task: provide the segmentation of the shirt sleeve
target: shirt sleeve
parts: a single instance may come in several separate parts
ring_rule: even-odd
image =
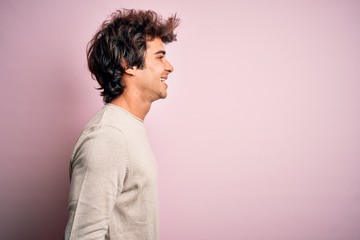
[[[108,232],[108,228],[115,203],[117,195],[120,194],[127,171],[128,156],[125,135],[119,130],[110,126],[100,126],[89,130],[81,136],[76,144],[70,167],[71,181],[69,199],[69,219],[65,234],[65,239],[105,239]]]

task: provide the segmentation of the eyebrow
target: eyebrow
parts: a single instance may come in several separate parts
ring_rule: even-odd
[[[166,51],[162,50],[158,50],[160,51],[155,52],[155,55],[160,54],[166,55]]]

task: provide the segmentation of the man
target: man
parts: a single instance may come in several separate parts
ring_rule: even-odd
[[[153,11],[127,10],[119,10],[112,14],[110,20],[105,21],[89,43],[87,53],[89,69],[93,77],[98,81],[105,105],[89,122],[78,139],[72,155],[70,168],[71,182],[69,200],[69,218],[65,233],[65,239],[142,239],[150,240],[159,238],[158,225],[158,205],[156,164],[148,142],[143,122],[150,108],[153,101],[165,98],[167,94],[167,80],[174,67],[167,61],[164,44],[177,40],[174,30],[179,24],[179,19],[175,16],[163,19]]]

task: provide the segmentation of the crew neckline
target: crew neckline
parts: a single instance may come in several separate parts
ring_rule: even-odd
[[[121,107],[111,103],[107,103],[106,105],[112,107],[114,107],[122,111],[131,117],[138,121],[142,124],[144,125],[144,121],[131,113]]]

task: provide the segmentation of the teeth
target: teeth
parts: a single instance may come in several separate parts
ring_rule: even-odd
[[[160,78],[161,81],[164,82],[167,80],[164,78]]]

